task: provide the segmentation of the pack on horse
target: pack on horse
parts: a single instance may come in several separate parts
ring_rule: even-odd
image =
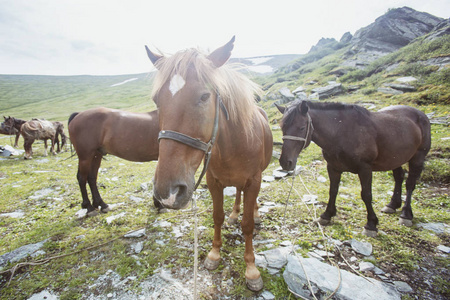
[[[103,156],[107,154],[111,154],[130,161],[143,162],[157,160],[159,151],[158,143],[157,139],[159,130],[159,123],[157,110],[147,113],[135,113],[106,108],[94,108],[78,113],[74,113],[69,117],[68,127],[70,139],[74,147],[79,159],[77,177],[83,200],[82,204],[82,208],[86,208],[88,216],[96,215],[99,207],[101,212],[109,212],[108,206],[102,199],[99,193],[97,185],[98,170]],[[93,203],[91,204],[87,193],[86,184],[88,182],[92,195]]]
[[[361,106],[336,103],[322,103],[306,101],[293,103],[289,108],[277,106],[283,116],[281,122],[281,126],[283,133],[283,143],[281,156],[279,161],[284,170],[294,170],[299,153],[308,146],[311,140],[321,147],[325,159],[330,180],[329,199],[326,210],[316,221],[323,225],[329,224],[332,217],[336,215],[336,200],[342,172],[349,172],[358,174],[361,185],[361,197],[367,209],[367,223],[364,227],[363,233],[369,236],[376,236],[378,220],[372,206],[372,171],[385,171],[392,170],[395,182],[394,192],[390,202],[382,211],[388,213],[394,213],[402,204],[401,194],[404,175],[403,164],[409,163],[409,172],[406,184],[406,200],[400,216],[400,224],[412,226],[413,213],[411,207],[411,197],[417,181],[422,171],[425,157],[430,149],[431,143],[430,122],[424,113],[414,108],[406,106],[393,106],[382,109],[377,112],[371,112]]]
[[[18,142],[20,135],[20,128],[22,124],[26,122],[25,120],[18,119],[9,116],[7,117],[4,116],[4,122],[2,122],[0,129],[1,133],[7,135],[15,135],[15,140],[14,147],[17,148],[18,146]]]
[[[22,124],[20,128],[20,132],[24,140],[25,159],[31,159],[33,153],[32,149],[32,145],[35,140],[44,140],[44,156],[47,156],[47,140],[51,141],[50,151],[53,155],[57,155],[54,150],[55,142],[58,140],[57,137],[58,134],[62,136],[62,142],[65,143],[66,141],[65,135],[63,131],[63,126],[61,122],[53,122],[45,120],[39,119],[33,119]],[[59,142],[58,144],[58,152],[59,150]],[[64,147],[64,144],[61,146]]]
[[[220,261],[220,249],[222,244],[221,227],[224,221],[223,196],[223,189],[228,186],[236,186],[237,196],[232,218],[237,218],[239,206],[240,194],[244,193],[243,205],[244,209],[241,225],[245,240],[245,249],[244,258],[246,265],[245,275],[248,287],[255,291],[262,289],[263,283],[259,272],[255,265],[252,238],[257,210],[257,198],[260,188],[262,172],[269,164],[272,153],[272,135],[265,112],[255,104],[255,93],[259,91],[259,87],[243,75],[224,64],[229,58],[234,45],[234,36],[228,43],[206,56],[196,49],[181,51],[169,57],[153,53],[146,47],[148,56],[158,70],[153,87],[153,98],[158,107],[160,128],[159,140],[160,154],[154,177],[154,197],[165,207],[176,209],[184,208],[191,198],[196,186],[194,176],[205,155],[206,180],[213,202],[214,236],[212,248],[205,261],[205,268],[216,269]]]

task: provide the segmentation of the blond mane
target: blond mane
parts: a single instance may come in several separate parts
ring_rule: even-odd
[[[259,86],[244,75],[239,71],[237,65],[230,64],[226,64],[218,68],[215,67],[205,54],[196,49],[189,49],[179,52],[169,57],[164,57],[158,61],[156,67],[159,70],[154,81],[152,96],[153,97],[159,93],[164,84],[176,74],[186,78],[188,71],[194,69],[199,80],[219,93],[229,113],[231,121],[240,126],[246,134],[250,134],[253,130],[252,121],[256,113],[258,113],[255,101],[256,95],[261,95],[261,90]]]

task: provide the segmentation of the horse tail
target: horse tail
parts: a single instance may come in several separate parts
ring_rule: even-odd
[[[71,114],[68,120],[68,126],[70,123],[73,119],[74,118],[80,113],[77,112],[75,112]]]

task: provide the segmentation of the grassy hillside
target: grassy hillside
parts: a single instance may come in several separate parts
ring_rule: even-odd
[[[0,75],[0,111],[2,115],[15,117],[28,120],[32,118],[43,118],[54,121],[66,121],[72,112],[85,110],[89,108],[102,106],[139,112],[154,110],[155,106],[150,98],[152,74],[135,74],[133,75],[107,76],[60,76]]]

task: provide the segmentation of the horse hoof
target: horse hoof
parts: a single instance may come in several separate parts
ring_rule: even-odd
[[[257,225],[261,224],[262,222],[261,218],[259,217],[255,218],[254,219],[254,224]]]
[[[220,260],[220,259],[216,261],[212,260],[207,257],[204,262],[204,265],[206,269],[210,270],[214,270],[219,266]]]
[[[237,223],[238,221],[238,219],[237,218],[233,218],[229,217],[227,221],[227,222],[229,225],[233,225]]]
[[[381,211],[381,212],[389,214],[392,214],[396,212],[396,210],[387,206],[385,206]]]
[[[377,235],[377,231],[375,230],[369,230],[365,228],[364,227],[362,234],[367,236],[370,237],[376,237]]]
[[[319,224],[323,226],[326,226],[330,224],[331,222],[331,218],[330,220],[324,219],[320,217],[316,219],[313,222],[317,224]]]
[[[103,207],[100,211],[103,213],[106,213],[112,210],[109,208],[109,206],[108,206],[104,208]]]
[[[261,290],[262,290],[263,286],[263,281],[261,277],[254,279],[247,279],[246,277],[246,282],[248,289],[250,289],[252,291],[257,292]]]
[[[92,210],[94,211],[87,212],[87,216],[90,217],[92,217],[98,215],[98,211],[96,210]]]
[[[406,226],[407,227],[411,227],[413,224],[412,220],[406,219],[400,217],[399,220],[399,224],[402,225]]]

